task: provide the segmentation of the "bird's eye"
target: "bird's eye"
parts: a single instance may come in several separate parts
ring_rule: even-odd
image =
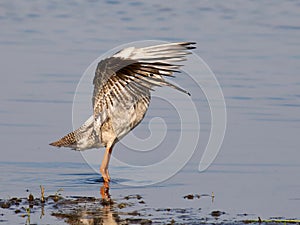
[[[153,77],[155,75],[151,73],[150,72],[150,76]]]

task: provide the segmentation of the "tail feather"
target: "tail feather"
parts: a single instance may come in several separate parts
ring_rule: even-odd
[[[50,143],[50,145],[60,147],[67,147],[71,148],[75,150],[83,150],[93,148],[97,148],[101,146],[100,142],[99,137],[94,130],[93,117],[92,115],[81,127],[74,131],[66,135],[57,141]]]
[[[74,131],[66,135],[57,141],[54,142],[49,144],[50,145],[60,147],[67,147],[71,146],[76,145],[76,141],[77,143],[75,136]]]

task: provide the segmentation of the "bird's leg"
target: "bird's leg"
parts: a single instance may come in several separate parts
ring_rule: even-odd
[[[110,181],[110,177],[108,171],[108,167],[111,155],[112,149],[112,147],[107,147],[105,151],[105,152],[102,163],[100,169],[100,171],[104,180],[104,182],[108,182],[107,183]]]

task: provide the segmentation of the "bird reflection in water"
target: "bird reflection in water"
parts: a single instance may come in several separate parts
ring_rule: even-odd
[[[103,202],[112,203],[111,197],[109,191],[109,183],[104,181],[103,184],[100,189],[100,194],[102,198],[102,200]]]

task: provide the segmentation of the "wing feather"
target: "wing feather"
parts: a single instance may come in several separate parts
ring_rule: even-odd
[[[163,77],[174,77],[173,73],[180,72],[179,69],[182,66],[177,63],[186,60],[186,56],[191,52],[188,50],[195,48],[193,42],[183,42],[179,43],[173,43],[153,46],[142,48],[136,48],[132,47],[124,49],[120,51],[111,57],[103,60],[98,63],[93,82],[94,86],[93,100],[94,118],[96,121],[105,109],[105,115],[109,114],[109,110],[116,104],[125,104],[133,105],[136,101],[145,97],[149,96],[154,87],[161,86],[168,86],[188,94],[188,92],[177,86],[166,81]]]

